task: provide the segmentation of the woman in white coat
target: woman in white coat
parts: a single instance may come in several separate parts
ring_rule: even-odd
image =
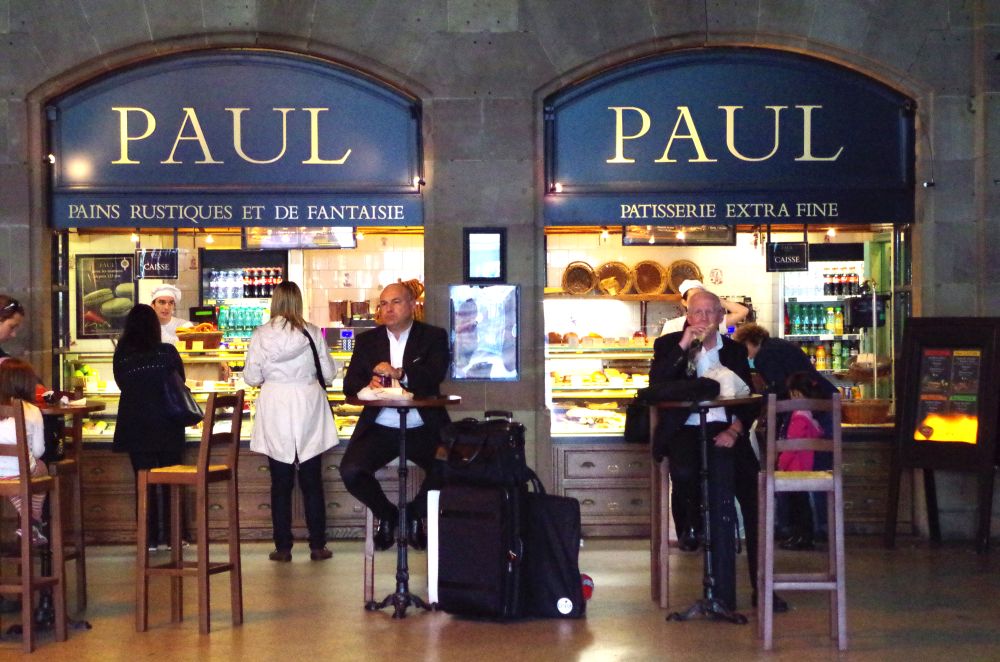
[[[248,385],[260,387],[251,437],[251,450],[269,456],[271,483],[271,510],[275,550],[268,556],[272,561],[290,562],[293,542],[291,526],[291,497],[297,469],[299,485],[302,492],[312,561],[328,560],[332,554],[326,547],[326,515],[321,470],[321,454],[338,443],[336,428],[323,385],[332,382],[336,370],[326,343],[316,326],[304,322],[301,291],[294,282],[286,281],[276,287],[271,300],[271,319],[253,331],[242,376]]]

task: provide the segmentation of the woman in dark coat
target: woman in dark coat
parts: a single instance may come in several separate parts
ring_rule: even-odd
[[[136,304],[128,315],[113,358],[114,378],[121,392],[112,449],[116,452],[128,452],[135,473],[142,469],[148,469],[182,463],[184,444],[184,425],[169,421],[164,414],[164,385],[170,373],[176,371],[184,378],[184,367],[175,346],[161,342],[160,324],[153,308],[144,304]],[[150,486],[148,515],[149,548],[154,549],[160,544],[167,544],[169,540],[169,509],[166,489],[161,486]]]

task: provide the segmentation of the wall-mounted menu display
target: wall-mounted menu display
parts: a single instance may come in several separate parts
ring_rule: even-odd
[[[981,348],[923,348],[920,363],[916,424],[912,438],[917,441],[946,442],[973,444],[977,443],[979,402],[978,397],[982,355]]]

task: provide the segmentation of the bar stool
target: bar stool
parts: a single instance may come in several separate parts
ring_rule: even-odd
[[[758,558],[758,634],[763,640],[764,650],[771,650],[773,646],[773,596],[775,590],[814,590],[830,592],[830,636],[837,639],[839,650],[847,650],[843,493],[842,489],[841,402],[837,393],[829,400],[813,399],[779,400],[772,394],[768,397],[766,461],[759,476],[759,520],[761,548]],[[826,571],[805,573],[775,573],[774,527],[775,523],[775,493],[780,492],[827,492],[829,534]],[[779,439],[777,432],[777,415],[798,410],[832,413],[832,439]],[[833,469],[822,471],[787,472],[775,470],[778,451],[833,451]]]
[[[39,590],[45,588],[51,589],[55,617],[54,628],[56,641],[67,640],[67,625],[64,577],[65,567],[62,532],[61,507],[57,485],[59,479],[52,476],[31,477],[22,401],[13,399],[10,406],[0,406],[0,419],[14,418],[16,444],[0,444],[0,456],[17,457],[19,472],[18,478],[0,479],[0,497],[20,496],[22,503],[22,511],[20,519],[22,533],[17,556],[20,568],[20,576],[13,582],[0,577],[0,595],[19,595],[21,599],[22,651],[28,654],[35,649],[36,630],[34,597]],[[51,576],[36,576],[31,541],[31,495],[49,493],[50,505],[50,523],[49,530],[52,553]]]
[[[59,501],[63,502],[62,496],[64,488],[69,493],[71,505],[72,534],[63,537],[68,539],[64,555],[66,561],[76,561],[77,611],[83,611],[87,606],[87,584],[85,535],[83,517],[81,469],[80,456],[82,441],[83,415],[73,414],[71,417],[72,425],[63,428],[62,437],[63,459],[47,462],[50,475],[58,478],[55,484],[55,490],[59,495]],[[72,481],[71,486],[63,483],[67,479]]]
[[[244,391],[240,390],[233,395],[210,394],[207,402],[197,465],[172,465],[138,472],[138,511],[136,591],[136,630],[142,632],[148,628],[148,586],[150,577],[163,575],[171,578],[171,621],[183,621],[183,576],[197,577],[199,601],[199,629],[202,634],[210,632],[210,604],[209,579],[212,574],[230,572],[232,623],[237,626],[243,623],[242,584],[240,550],[237,469]],[[171,489],[171,560],[164,564],[150,567],[147,540],[148,485],[169,485]],[[208,484],[226,481],[228,496],[228,545],[229,557],[227,562],[210,562],[208,532]],[[195,514],[197,537],[197,561],[184,562],[181,538],[183,513],[181,509],[181,489],[185,486],[194,487],[196,492]],[[232,407],[229,430],[218,432],[214,430],[219,410]],[[223,464],[209,464],[212,450],[223,449]]]

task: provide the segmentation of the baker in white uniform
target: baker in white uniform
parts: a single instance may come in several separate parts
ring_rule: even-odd
[[[176,332],[178,328],[189,328],[193,326],[190,321],[173,316],[177,307],[181,300],[181,292],[177,287],[167,284],[157,285],[153,291],[151,304],[158,317],[161,327],[161,342],[173,344],[179,341]]]
[[[739,303],[721,299],[722,304],[726,311],[725,322],[726,327],[734,327],[739,323],[745,320],[749,311],[747,307]],[[707,290],[701,281],[693,279],[687,279],[682,282],[678,288],[682,305],[686,311],[689,296],[698,290]],[[664,324],[660,336],[670,333],[682,331],[686,320],[686,314],[667,320]]]

